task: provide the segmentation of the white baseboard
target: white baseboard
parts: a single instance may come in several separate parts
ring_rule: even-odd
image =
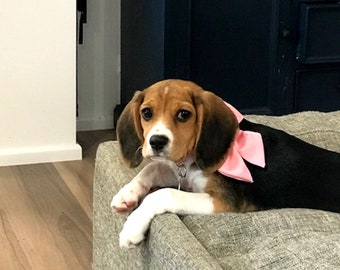
[[[68,161],[73,160],[82,160],[82,148],[78,143],[73,145],[56,145],[40,147],[30,147],[20,148],[5,150],[0,150],[0,166],[7,166],[18,165],[31,164],[51,162]]]
[[[99,117],[87,118],[78,117],[77,120],[77,131],[84,131],[97,130],[112,129],[113,127],[113,115],[108,115],[110,116],[103,116]]]

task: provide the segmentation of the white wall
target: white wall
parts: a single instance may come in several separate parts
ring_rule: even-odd
[[[88,10],[88,20],[84,27],[84,44],[78,46],[78,98],[79,106],[78,110],[79,114],[77,120],[77,130],[88,130],[109,129],[113,127],[113,108],[120,103],[120,0],[87,0]]]
[[[0,165],[9,165],[80,159],[81,155],[81,148],[76,142],[76,117],[75,113],[76,75],[76,0],[45,1],[41,0],[1,0],[0,19]]]

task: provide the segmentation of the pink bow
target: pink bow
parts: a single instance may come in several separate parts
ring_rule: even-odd
[[[263,142],[261,134],[256,132],[238,130],[235,136],[233,144],[229,152],[226,160],[218,170],[223,175],[239,180],[252,183],[253,179],[250,172],[245,163],[244,160],[246,160],[250,163],[263,168],[265,167],[265,158]],[[232,110],[238,121],[240,123],[244,117],[241,113],[236,110],[233,106],[225,102],[226,105]]]

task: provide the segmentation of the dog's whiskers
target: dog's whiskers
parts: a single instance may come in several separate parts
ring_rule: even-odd
[[[137,155],[138,152],[142,152],[143,147],[141,146],[139,146],[136,150],[135,154],[136,153]]]

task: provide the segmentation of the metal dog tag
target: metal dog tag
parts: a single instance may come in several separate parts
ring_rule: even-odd
[[[185,165],[181,164],[183,165],[179,165],[178,168],[178,190],[182,189],[181,188],[181,181],[186,177],[187,171],[187,167],[186,169]]]

